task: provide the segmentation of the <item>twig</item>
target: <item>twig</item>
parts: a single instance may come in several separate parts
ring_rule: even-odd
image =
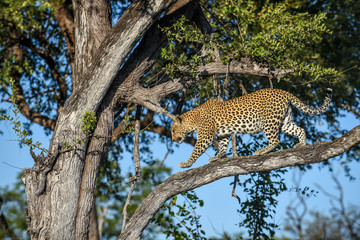
[[[158,168],[159,169],[163,166],[164,162],[165,161],[167,157],[170,152],[170,149],[168,149],[165,155],[160,164]]]
[[[136,171],[135,176],[129,179],[126,183],[132,182],[123,210],[123,216],[122,231],[124,230],[126,226],[127,216],[127,208],[130,203],[131,196],[134,190],[137,180],[141,180],[141,170],[139,152],[139,144],[140,124],[141,106],[137,106],[136,117],[135,125],[134,142],[134,148],[133,153],[134,157],[135,173]]]
[[[344,198],[344,193],[343,188],[341,184],[335,175],[332,172],[332,178],[335,183],[337,188],[339,192],[339,197],[337,197],[327,191],[319,185],[317,183],[316,185],[325,195],[336,200],[340,206],[340,209],[336,209],[338,210],[342,218],[343,223],[348,230],[351,237],[351,239],[356,239],[356,240],[360,239],[360,235],[356,232],[354,224],[356,221],[348,216],[345,209]]]
[[[245,42],[243,37],[241,29],[239,24],[239,20],[237,16],[236,18],[237,26],[240,36],[242,40],[242,46],[244,47]],[[233,8],[234,6],[234,4],[232,0],[231,1]]]
[[[136,181],[137,180],[133,181],[129,192],[123,209],[123,220],[121,232],[123,232],[125,230],[127,218],[128,218],[127,215],[127,208],[130,203],[131,196],[133,192],[136,182]]]
[[[23,168],[17,167],[8,163],[7,163],[3,161],[2,160],[3,163],[9,166],[17,169],[24,170]]]
[[[99,218],[99,226],[98,224],[99,230],[99,235],[101,240],[102,236],[102,231],[104,220],[108,210],[109,205],[107,202],[105,206],[103,209],[103,210],[99,207],[98,206]]]
[[[299,171],[299,176],[296,180],[296,176],[294,172],[293,179],[293,181],[296,187],[296,193],[297,195],[296,200],[299,199],[300,203],[294,204],[296,205],[291,207],[292,203],[291,202],[287,208],[286,213],[289,217],[289,219],[293,222],[289,224],[294,225],[294,226],[297,232],[297,237],[298,235],[299,239],[303,239],[303,230],[302,228],[303,224],[303,220],[307,211],[307,206],[302,193],[299,190],[302,175]],[[303,210],[301,214],[300,215],[298,211],[299,209],[299,204],[303,205]]]
[[[139,179],[137,180],[141,180],[141,170],[139,152],[139,143],[140,125],[140,117],[142,108],[140,105],[137,107],[136,116],[135,128],[134,141],[134,161],[136,176]]]
[[[269,78],[270,88],[273,89],[273,84],[271,78]]]
[[[230,65],[228,62],[227,66],[227,70],[225,79],[224,83],[223,88],[224,93],[228,99],[230,98],[228,90],[227,90],[229,82],[229,71]]]

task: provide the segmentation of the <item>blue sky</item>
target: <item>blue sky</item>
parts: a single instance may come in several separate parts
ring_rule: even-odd
[[[199,198],[205,200],[204,208],[197,208],[197,214],[201,215],[201,222],[205,231],[207,236],[214,236],[225,231],[232,233],[239,232],[240,230],[237,225],[243,217],[236,212],[239,207],[237,200],[231,196],[232,186],[229,185],[233,181],[233,177],[228,177],[220,180],[197,189],[196,192]],[[11,125],[1,121],[0,129],[3,133],[0,137],[0,148],[2,155],[0,159],[0,186],[4,186],[15,182],[17,174],[22,171],[18,168],[32,168],[33,162],[27,147],[20,148]],[[319,190],[316,185],[319,185],[336,196],[338,194],[336,187],[327,168],[320,169],[318,164],[314,164],[312,170],[305,173],[301,179],[301,188],[308,186],[310,189]],[[345,175],[337,159],[331,161],[335,173],[343,186],[346,205],[353,204],[360,205],[359,178],[351,182]],[[274,222],[283,227],[286,221],[286,208],[290,201],[294,201],[297,199],[296,192],[292,191],[287,191],[280,195],[279,202],[274,218]],[[182,144],[179,148],[175,148],[174,154],[168,156],[165,163],[172,168],[174,173],[184,170],[178,167],[178,163],[187,159],[191,154],[193,147],[187,144]],[[333,207],[329,198],[320,191],[316,195],[307,199],[308,212],[314,210],[326,213]],[[42,142],[44,147],[48,146],[50,136],[45,136],[42,129],[35,125],[33,129],[34,135],[34,140]],[[360,123],[352,114],[347,114],[341,121],[341,126],[349,130],[356,126]],[[167,151],[165,146],[154,142],[153,148],[155,158],[162,159]],[[214,156],[214,152],[210,149],[200,157],[193,167],[197,167],[207,163],[210,156]],[[298,170],[292,168],[286,175],[286,181],[289,187],[294,186],[293,179],[294,174],[298,174]],[[124,158],[121,162],[123,169],[133,171],[131,157],[130,155]],[[359,163],[350,163],[352,176],[360,176],[360,167]],[[236,191],[241,199],[246,199],[246,195],[239,186]],[[5,163],[18,167],[16,168],[10,166]],[[240,176],[240,180],[246,178]],[[282,235],[279,231],[278,236]]]

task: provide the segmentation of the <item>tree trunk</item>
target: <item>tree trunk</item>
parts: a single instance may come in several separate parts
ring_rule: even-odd
[[[92,49],[90,46],[79,47],[83,43],[94,43],[96,35],[93,41],[87,41],[92,32],[89,30],[97,28],[93,26],[83,34],[79,31],[79,25],[90,26],[86,15],[81,14],[75,15],[75,21],[80,21],[75,27],[76,44],[75,77],[74,91],[59,115],[49,148],[49,153],[47,157],[39,156],[34,156],[35,169],[26,169],[23,179],[26,187],[26,193],[28,204],[27,218],[28,222],[28,231],[32,239],[75,239],[75,229],[80,229],[76,233],[76,237],[84,238],[88,237],[88,221],[76,221],[79,203],[81,203],[83,195],[80,195],[80,189],[84,164],[88,150],[88,140],[85,135],[81,133],[82,117],[87,111],[97,113],[100,105],[119,69],[135,45],[148,29],[175,0],[170,1],[162,0],[140,0],[134,2],[122,16],[108,34],[95,53],[86,54],[84,50],[80,57],[79,49]],[[85,2],[74,1],[73,7],[88,9]],[[92,58],[91,64],[85,69],[82,61],[89,63],[83,60],[87,58]],[[104,150],[101,143],[95,151],[99,151],[101,156]],[[103,1],[90,1],[96,6]],[[93,191],[93,189],[82,189],[86,191]],[[105,16],[100,10],[100,15]],[[83,217],[89,217],[88,213]]]

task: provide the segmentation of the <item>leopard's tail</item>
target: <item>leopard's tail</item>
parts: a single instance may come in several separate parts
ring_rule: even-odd
[[[330,104],[332,97],[332,90],[331,88],[327,88],[324,102],[321,107],[316,109],[314,108],[309,107],[302,102],[296,97],[292,95],[291,96],[290,103],[297,108],[306,114],[313,115],[318,115],[322,113],[327,109]]]

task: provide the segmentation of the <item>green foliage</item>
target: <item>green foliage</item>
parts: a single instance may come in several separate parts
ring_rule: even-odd
[[[94,112],[86,112],[81,118],[82,120],[81,133],[84,134],[88,135],[92,134],[96,127],[97,123],[97,119]]]
[[[201,229],[202,225],[200,223],[200,216],[196,214],[196,207],[203,207],[204,201],[198,198],[194,191],[188,191],[190,192],[182,193],[173,197],[171,201],[167,204],[162,207],[162,211],[155,216],[151,221],[154,222],[159,226],[163,228],[162,232],[166,234],[166,238],[177,239],[177,240],[184,239],[196,239],[203,240],[207,239],[204,230]],[[178,196],[182,197],[179,204]]]
[[[212,4],[210,9],[217,9],[212,15],[216,16],[212,25],[215,30],[215,38],[211,42],[208,36],[204,36],[199,30],[188,24],[186,18],[181,18],[170,27],[166,27],[162,29],[166,34],[169,40],[169,45],[162,50],[162,57],[165,62],[164,70],[172,77],[179,77],[179,68],[188,67],[190,76],[195,77],[195,69],[200,64],[213,61],[214,56],[202,57],[198,56],[201,47],[218,51],[221,55],[222,60],[226,63],[234,58],[238,60],[249,56],[257,58],[260,62],[265,62],[277,67],[295,71],[287,76],[283,80],[305,84],[325,82],[335,82],[340,75],[334,68],[327,68],[316,63],[319,54],[316,50],[316,45],[320,44],[324,36],[332,33],[325,25],[326,13],[322,12],[316,14],[290,12],[285,3],[273,3],[262,5],[254,1],[244,0],[227,0]]]
[[[38,112],[51,117],[56,118],[57,101],[62,93],[60,93],[57,79],[53,79],[55,73],[60,77],[66,78],[69,73],[69,68],[70,64],[66,59],[66,48],[65,41],[57,23],[53,17],[54,11],[53,2],[49,1],[30,0],[22,1],[18,0],[14,1],[5,0],[0,3],[0,86],[0,96],[8,99],[11,95],[9,91],[10,79],[14,79],[17,83],[21,82],[22,90],[21,88],[22,97],[29,105],[32,109]]]

